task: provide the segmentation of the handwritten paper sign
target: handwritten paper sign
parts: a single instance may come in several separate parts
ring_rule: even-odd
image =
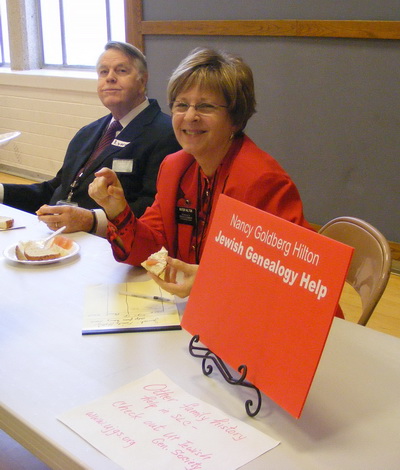
[[[233,470],[273,448],[280,443],[248,425],[233,418],[212,406],[186,393],[174,383],[161,371],[157,370],[143,378],[131,383],[96,401],[79,407],[62,415],[59,419],[100,451],[125,469],[156,470]]]
[[[125,332],[180,329],[180,316],[174,300],[174,296],[164,291],[152,280],[142,282],[135,282],[110,285],[93,285],[87,287],[85,301],[83,334],[116,333]]]
[[[247,379],[295,417],[300,416],[330,328],[351,259],[353,248],[228,197],[222,194],[219,199],[195,282],[182,321],[182,326],[192,334],[201,336],[199,341],[236,370],[244,363],[248,368]]]

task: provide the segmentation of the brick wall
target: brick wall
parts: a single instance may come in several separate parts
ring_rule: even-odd
[[[75,73],[68,77],[58,75],[54,72],[11,72],[0,69],[0,134],[17,130],[21,132],[21,136],[0,148],[0,171],[34,179],[39,181],[54,176],[62,163],[68,143],[78,130],[86,124],[108,113],[107,109],[103,107],[97,96],[95,74],[89,72],[83,73]]]

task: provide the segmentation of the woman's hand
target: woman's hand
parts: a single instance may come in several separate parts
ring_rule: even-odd
[[[122,186],[115,172],[108,168],[103,168],[95,173],[96,178],[94,180],[89,186],[88,190],[89,196],[93,199],[105,210],[107,217],[111,220],[120,214],[125,208],[127,203]]]
[[[159,286],[166,291],[181,298],[187,297],[190,293],[196,276],[199,265],[186,263],[182,261],[169,257],[167,259],[167,266],[165,271],[164,280],[154,274],[148,273]],[[180,279],[177,281],[177,275],[180,274]]]

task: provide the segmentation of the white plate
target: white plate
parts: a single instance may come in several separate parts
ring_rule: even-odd
[[[74,256],[78,253],[80,248],[78,244],[73,241],[73,245],[69,251],[67,255],[54,259],[34,261],[26,260],[19,260],[16,256],[15,252],[17,244],[14,244],[5,249],[3,253],[6,259],[19,263],[31,265],[39,265],[50,264],[66,260]]]
[[[18,131],[14,131],[16,132],[12,132],[1,134],[0,135],[0,146],[7,144],[9,141],[17,137],[22,133]]]

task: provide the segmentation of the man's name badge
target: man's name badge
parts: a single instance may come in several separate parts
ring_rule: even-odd
[[[123,173],[125,173],[132,172],[133,168],[133,160],[123,159],[114,159],[112,165],[112,170],[116,172]]]
[[[122,148],[128,145],[131,142],[126,142],[115,138],[112,143],[113,146],[116,146]]]
[[[71,200],[65,199],[67,200],[58,200],[56,203],[56,205],[67,205],[77,207],[79,207],[78,203],[70,201]]]
[[[197,210],[193,208],[181,207],[177,206],[175,211],[176,217],[176,222],[179,224],[189,225],[193,226],[196,224],[197,214]]]

